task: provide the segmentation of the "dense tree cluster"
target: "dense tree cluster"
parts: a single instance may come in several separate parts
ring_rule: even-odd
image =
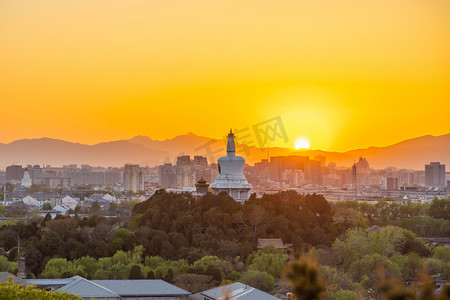
[[[64,258],[71,260],[87,256],[98,258],[112,255],[119,249],[123,248],[127,250],[126,244],[129,240],[127,234],[129,231],[125,229],[114,231],[112,230],[116,224],[117,220],[94,216],[87,218],[56,217],[53,221],[48,215],[46,218],[31,218],[27,223],[21,222],[9,225],[3,225],[0,230],[0,246],[8,255],[9,261],[17,261],[18,247],[20,238],[20,253],[26,256],[27,270],[30,274],[38,275],[42,273],[45,264],[49,259],[55,257]]]
[[[65,278],[77,275],[90,279],[163,279],[169,282],[177,282],[187,288],[185,281],[195,279],[203,282],[202,286],[203,290],[214,287],[224,281],[234,281],[239,280],[268,291],[272,290],[276,280],[281,278],[284,266],[288,257],[272,246],[253,252],[249,258],[247,268],[237,256],[232,262],[213,256],[205,256],[190,264],[186,259],[172,260],[166,260],[160,256],[143,256],[144,250],[143,246],[137,246],[131,251],[117,251],[113,256],[96,259],[88,256],[70,261],[64,258],[53,258],[47,262],[42,276],[46,278]]]
[[[435,281],[422,272],[422,279],[412,286],[406,286],[400,279],[386,276],[383,267],[379,267],[378,273],[380,274],[378,282],[374,288],[367,291],[361,291],[356,292],[351,290],[341,289],[335,292],[330,292],[329,289],[335,289],[334,285],[328,285],[327,291],[324,294],[325,286],[323,281],[324,275],[320,276],[316,260],[310,256],[304,256],[299,260],[295,260],[286,265],[285,272],[285,276],[290,282],[292,293],[287,293],[289,299],[301,300],[302,299],[308,299],[345,300],[369,299],[392,300],[445,300],[450,299],[450,286],[446,285],[442,286],[441,291],[436,294],[435,285]]]
[[[325,294],[330,299],[344,299],[377,287],[379,280],[373,270],[382,265],[386,276],[396,277],[408,282],[417,279],[416,273],[426,268],[432,275],[440,273],[446,279],[448,275],[449,248],[425,245],[417,236],[448,237],[450,232],[449,207],[450,199],[435,200],[429,205],[381,201],[371,204],[352,201],[329,203],[321,195],[301,195],[293,191],[266,194],[259,198],[253,195],[243,204],[237,203],[225,193],[218,195],[207,194],[198,200],[189,194],[175,194],[159,190],[151,198],[138,204],[122,205],[123,210],[135,206],[126,225],[121,219],[94,215],[88,218],[71,217],[43,218],[32,217],[25,222],[3,225],[0,229],[0,246],[5,252],[10,262],[17,261],[17,244],[20,236],[21,253],[26,255],[29,276],[65,277],[77,274],[90,278],[104,279],[109,278],[162,278],[192,291],[206,289],[222,282],[239,280],[264,290],[278,290],[281,294],[286,292],[282,271],[289,257],[274,248],[257,249],[257,238],[282,238],[283,242],[292,244],[296,256],[309,252],[317,257],[320,265],[319,272],[326,286]],[[0,268],[11,271],[17,266],[0,257]]]
[[[333,225],[331,205],[322,197],[315,195],[302,196],[294,192],[285,192],[274,195],[265,195],[260,198],[252,197],[242,205],[236,202],[225,193],[218,195],[207,194],[197,201],[188,194],[177,195],[160,190],[150,199],[134,206],[134,216],[129,225],[144,246],[147,255],[162,255],[165,259],[186,258],[190,262],[208,254],[215,255],[223,258],[246,257],[256,248],[257,238],[266,237],[280,237],[286,242],[293,243],[295,249],[302,249],[309,245],[326,245],[330,246],[339,232]]]
[[[408,229],[420,236],[425,237],[448,237],[450,233],[450,198],[446,199],[435,199],[429,204],[411,203],[413,202],[400,203],[387,199],[379,201],[375,204],[371,204],[366,202],[350,201],[338,202],[334,204],[336,223],[365,227],[368,225],[378,225],[380,226],[393,225]]]
[[[440,274],[443,280],[448,279],[448,266],[450,255],[450,249],[443,246],[427,247],[424,242],[416,237],[411,231],[390,225],[375,231],[371,231],[361,228],[349,229],[343,237],[335,241],[331,249],[320,249],[312,251],[321,263],[320,271],[328,286],[328,294],[332,294],[340,290],[366,291],[371,290],[375,291],[380,283],[380,271],[384,278],[396,278],[408,283],[419,281],[424,274],[429,273],[433,275]]]

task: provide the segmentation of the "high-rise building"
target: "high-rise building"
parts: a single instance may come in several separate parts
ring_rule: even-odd
[[[181,189],[185,187],[195,187],[196,179],[195,181],[196,175],[196,173],[194,167],[189,165],[185,165],[181,166],[177,166],[176,174],[177,182],[177,187]]]
[[[196,181],[200,180],[202,178],[208,182],[214,182],[214,181],[218,174],[217,166],[213,167],[214,166],[206,167],[202,167],[196,166],[195,169],[196,174],[195,172]]]
[[[430,164],[425,165],[425,185],[431,187],[444,187],[446,186],[445,175],[445,166],[444,164],[440,164],[440,162],[430,162]]]
[[[289,170],[305,170],[305,165],[309,160],[309,156],[276,156],[274,157],[270,157],[270,176],[272,180],[277,181],[281,180],[281,175],[284,171]],[[320,168],[320,162],[319,165]]]
[[[310,160],[306,161],[304,166],[305,180],[310,183],[315,184],[321,184],[322,182],[321,167],[321,163],[318,161],[313,160]]]
[[[23,178],[24,172],[24,171],[21,165],[11,165],[6,168],[6,180],[9,181],[19,181]]]
[[[130,190],[134,192],[138,192],[139,191],[144,190],[144,186],[143,175],[142,170],[139,165],[130,164],[126,164],[124,167],[124,185],[125,191],[129,191]]]
[[[387,177],[386,184],[387,190],[398,190],[398,178],[389,177],[388,179]]]
[[[207,157],[201,156],[195,155],[197,156],[194,156],[193,162],[195,166],[200,166],[207,167],[208,163],[207,162]]]
[[[314,160],[317,161],[319,161],[321,166],[326,166],[326,157],[322,155],[316,155],[315,157],[314,155]]]
[[[178,167],[182,166],[186,166],[191,164],[191,162],[190,155],[185,155],[177,157],[177,161],[176,164]]]
[[[90,185],[103,186],[117,184],[123,182],[122,173],[118,168],[109,168],[102,171],[97,171],[86,169],[71,169],[66,172],[65,176],[72,179],[73,185]]]
[[[161,187],[168,188],[173,188],[177,186],[177,174],[175,168],[171,163],[169,163],[159,166],[159,184]]]

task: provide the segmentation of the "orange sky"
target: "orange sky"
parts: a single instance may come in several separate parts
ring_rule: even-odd
[[[2,0],[0,7],[0,143],[23,138],[50,137],[91,144],[103,141],[128,138],[139,134],[158,139],[168,138],[191,131],[203,136],[222,137],[230,127],[243,128],[277,116],[281,116],[290,140],[287,144],[279,139],[275,145],[293,147],[294,140],[300,136],[308,137],[313,149],[340,151],[363,147],[388,145],[404,139],[427,134],[440,135],[450,131],[450,0],[292,1],[147,1],[80,0],[74,1]]]

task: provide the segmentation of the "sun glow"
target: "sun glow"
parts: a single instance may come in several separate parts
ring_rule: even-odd
[[[304,138],[298,138],[295,142],[295,148],[296,150],[303,149],[309,149],[310,147],[310,143],[308,139]]]
[[[345,151],[373,146],[385,146],[422,135],[443,135],[449,132],[449,122],[435,117],[433,107],[450,112],[450,1],[397,0],[359,1],[283,1],[282,5],[268,0],[258,1],[258,5],[244,5],[239,0],[217,1],[144,1],[73,1],[41,0],[29,1],[3,0],[0,4],[0,102],[3,114],[0,120],[0,143],[7,143],[24,138],[48,137],[86,144],[128,139],[137,135],[145,135],[158,140],[169,139],[190,131],[200,136],[222,140],[223,129],[232,126],[247,135],[256,125],[280,116],[289,141],[280,137],[252,145],[263,147],[285,147],[306,149],[306,142],[296,145],[296,137],[310,137],[310,148],[332,151]],[[18,120],[35,118],[38,114],[41,120],[31,126]],[[85,122],[67,122],[67,115]],[[407,109],[402,115],[397,112],[400,107]],[[257,142],[252,134],[248,143]]]

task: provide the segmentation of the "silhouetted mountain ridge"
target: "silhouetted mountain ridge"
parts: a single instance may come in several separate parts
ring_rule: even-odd
[[[173,138],[160,141],[154,140],[147,136],[136,136],[128,140],[109,141],[93,145],[88,145],[45,137],[37,139],[24,139],[5,144],[0,143],[0,164],[2,168],[11,164],[48,164],[58,166],[66,164],[89,164],[95,166],[121,166],[127,163],[134,163],[153,166],[165,162],[175,163],[177,156],[187,154],[192,155],[204,155],[215,160],[221,156],[225,155],[225,141],[196,135],[190,132],[184,135],[180,135]],[[343,152],[334,152],[319,150],[305,150],[297,151],[288,148],[272,147],[264,149],[237,144],[237,152],[246,159],[247,163],[252,164],[266,158],[268,153],[272,156],[297,155],[313,156],[322,155],[326,157],[328,162],[333,161],[339,166],[349,166],[360,157],[366,157],[371,167],[382,168],[391,166],[399,168],[418,169],[423,169],[425,164],[431,161],[438,161],[450,166],[450,133],[439,136],[427,135],[402,141],[392,145],[383,147],[371,147]],[[208,144],[211,148],[213,156],[207,150]]]

